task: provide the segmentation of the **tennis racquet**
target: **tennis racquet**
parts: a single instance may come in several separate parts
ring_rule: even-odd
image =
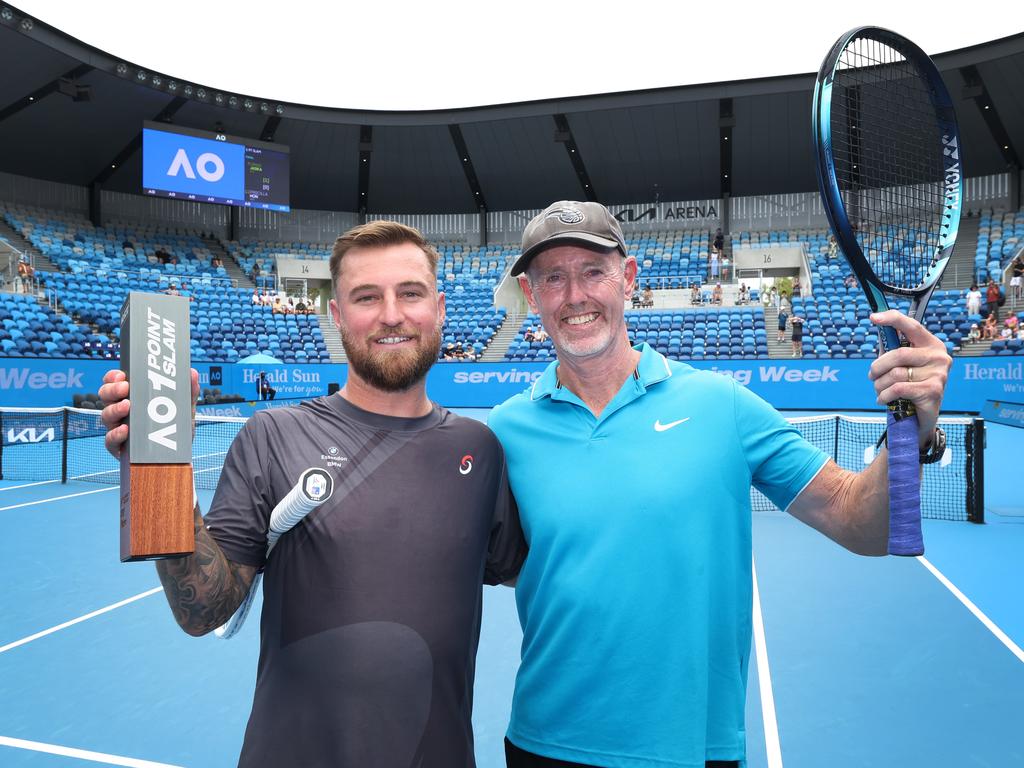
[[[876,27],[860,27],[846,33],[835,43],[822,64],[815,86],[812,120],[819,188],[831,229],[875,312],[891,309],[885,295],[910,300],[909,316],[921,320],[953,249],[960,217],[963,183],[959,136],[952,102],[936,66],[918,46],[894,32]],[[888,405],[888,473],[890,516],[889,553],[899,555],[923,554],[920,514],[920,478],[917,416],[910,401],[898,400]],[[882,351],[894,350],[903,343],[894,328],[879,328]]]
[[[325,469],[311,468],[303,472],[298,482],[291,490],[275,507],[271,514],[269,524],[267,552],[267,558],[282,535],[293,528],[311,511],[330,498],[333,492],[333,479]],[[262,572],[257,572],[245,597],[228,622],[215,630],[215,634],[222,639],[230,639],[240,630],[246,620],[260,586]]]

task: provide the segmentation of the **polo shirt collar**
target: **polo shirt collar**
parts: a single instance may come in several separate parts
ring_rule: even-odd
[[[672,377],[672,372],[667,359],[661,354],[644,342],[632,348],[642,353],[633,376],[627,380],[626,385],[631,381],[642,390],[652,385]],[[542,374],[534,383],[530,392],[530,400],[535,401],[548,397],[555,399],[561,399],[559,395],[561,388],[558,376],[558,362],[554,361],[546,368]]]

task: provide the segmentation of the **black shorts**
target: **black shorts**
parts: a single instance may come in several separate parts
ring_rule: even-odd
[[[504,742],[507,768],[600,768],[596,766],[565,761],[536,755],[519,748],[506,738]],[[739,761],[709,761],[705,763],[705,768],[738,768]]]

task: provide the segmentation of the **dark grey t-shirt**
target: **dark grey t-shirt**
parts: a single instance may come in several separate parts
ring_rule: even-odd
[[[240,766],[363,768],[460,768],[474,766],[471,720],[473,678],[480,623],[482,583],[496,584],[516,576],[526,552],[499,442],[484,425],[436,406],[425,418],[403,419],[364,412],[335,394],[293,407],[260,412],[248,421],[230,447],[206,525],[231,561],[263,567],[270,513],[308,467],[326,468],[336,480],[332,497],[281,538],[265,565],[260,655],[254,701],[240,760]]]

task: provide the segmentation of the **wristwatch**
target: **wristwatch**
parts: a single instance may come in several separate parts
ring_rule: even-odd
[[[924,449],[920,449],[919,456],[919,463],[924,464],[930,464],[939,461],[942,457],[946,448],[946,435],[944,431],[941,427],[936,426],[933,435],[932,441],[928,447]],[[876,451],[883,443],[887,445],[887,429],[883,431],[875,446]]]
[[[919,460],[921,464],[929,464],[934,463],[940,460],[945,452],[946,448],[946,434],[942,428],[936,426],[934,432],[931,444],[925,449],[921,449],[919,456]]]

